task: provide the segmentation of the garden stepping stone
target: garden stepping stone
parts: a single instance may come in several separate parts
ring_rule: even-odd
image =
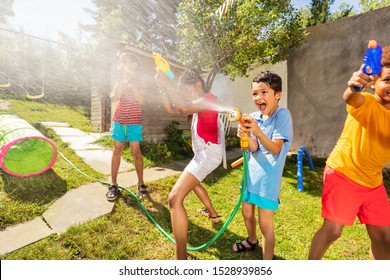
[[[114,205],[114,203],[106,201],[105,194],[108,188],[100,183],[90,183],[69,191],[52,205],[49,208],[43,215],[44,218],[55,233],[60,234],[65,232],[70,226],[81,224],[99,217],[112,212]]]

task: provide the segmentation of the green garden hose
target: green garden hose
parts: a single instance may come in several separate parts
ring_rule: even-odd
[[[242,178],[242,182],[240,192],[240,196],[238,201],[235,207],[224,224],[214,237],[210,239],[207,243],[197,247],[187,247],[187,251],[198,251],[203,250],[210,246],[213,243],[221,236],[235,216],[241,204],[246,186],[247,168],[247,160],[246,156],[247,152],[243,150],[243,161],[244,173]],[[122,189],[128,193],[133,197],[144,212],[151,221],[160,231],[163,235],[173,243],[175,243],[175,241],[155,220],[150,214],[136,195],[132,191],[127,188],[122,186],[118,186],[119,189]],[[67,162],[77,171],[86,177],[87,177],[94,181],[102,183],[102,184],[110,186],[110,183],[90,176],[80,170],[69,160],[60,152],[58,151],[62,158]]]

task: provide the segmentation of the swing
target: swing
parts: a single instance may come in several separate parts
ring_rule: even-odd
[[[31,95],[28,91],[27,89],[26,92],[26,97],[29,99],[39,99],[43,97],[45,93],[44,92],[44,84],[45,84],[44,80],[44,76],[43,75],[42,82],[42,90],[41,94],[37,95]],[[28,87],[27,88],[28,90]]]
[[[10,79],[10,70],[11,72],[10,67],[10,58],[8,58],[8,80],[7,78],[8,82],[5,84],[0,84],[0,89],[3,88],[9,88],[11,86]]]
[[[0,84],[0,89],[5,88],[9,88],[11,86],[10,81],[10,75],[8,75],[8,82],[5,84]]]
[[[29,99],[33,99],[33,100],[42,98],[45,94],[45,56],[43,60],[42,73],[42,90],[40,94],[39,95],[35,95],[31,94],[30,95],[28,82],[27,75],[27,67],[26,52],[25,55],[25,77],[26,89],[24,89],[26,92],[26,97]]]
[[[9,88],[11,85],[9,81],[7,84],[0,84],[0,88]]]

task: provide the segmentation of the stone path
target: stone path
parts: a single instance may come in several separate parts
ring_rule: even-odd
[[[107,201],[105,197],[107,187],[102,184],[94,182],[69,191],[55,202],[43,215],[29,222],[7,228],[0,232],[0,255],[11,252],[38,241],[52,234],[60,234],[66,231],[71,226],[84,223],[109,213],[113,210],[114,203]],[[110,161],[112,151],[93,143],[103,135],[95,133],[86,133],[77,129],[69,127],[66,123],[44,122],[42,124],[53,129],[59,137],[71,147],[75,152],[79,156],[94,169],[106,175],[108,183],[110,180]],[[157,180],[169,176],[181,173],[188,162],[188,161],[175,162],[164,167],[149,168],[144,170],[144,178],[145,182]],[[137,176],[132,165],[122,160],[118,176],[118,180],[122,186],[134,186],[137,182]],[[227,153],[228,160],[240,157],[241,153],[239,149]]]

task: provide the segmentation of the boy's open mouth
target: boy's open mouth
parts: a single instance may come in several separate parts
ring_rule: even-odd
[[[267,105],[265,104],[267,103],[262,103],[258,105],[260,106],[259,107],[261,111],[264,111],[265,110]]]

